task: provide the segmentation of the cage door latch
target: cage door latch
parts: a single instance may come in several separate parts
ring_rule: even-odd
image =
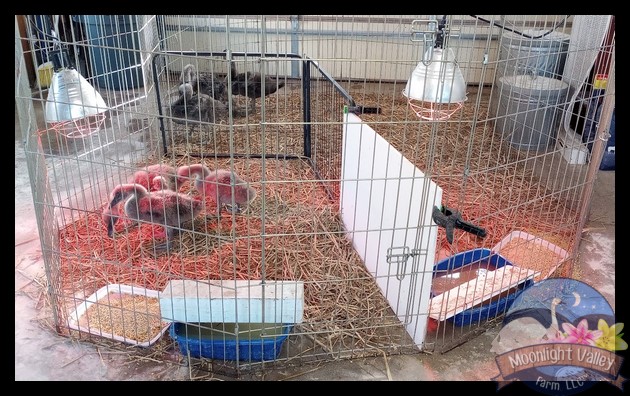
[[[407,263],[410,257],[418,256],[427,253],[426,249],[410,249],[406,246],[402,247],[392,247],[388,248],[387,253],[386,260],[388,264],[396,264],[396,278],[401,281],[404,279],[407,267]]]

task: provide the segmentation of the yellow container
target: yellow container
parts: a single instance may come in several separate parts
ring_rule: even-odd
[[[38,76],[40,90],[48,87],[51,85],[53,73],[53,62],[47,62],[42,64],[38,68]]]
[[[607,74],[596,74],[594,79],[593,88],[596,89],[606,89],[607,86],[608,76]]]

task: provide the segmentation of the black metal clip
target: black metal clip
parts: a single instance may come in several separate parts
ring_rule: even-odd
[[[358,106],[349,106],[349,110],[347,111],[354,113],[355,115],[366,114],[381,114],[381,108],[379,107],[371,107],[360,105],[356,105]]]
[[[467,222],[463,221],[460,212],[456,210],[445,207],[443,204],[441,208],[434,206],[432,216],[433,220],[437,225],[445,228],[447,240],[449,244],[453,242],[454,233],[454,229],[457,228],[473,234],[482,238],[486,238],[486,229],[479,227]]]

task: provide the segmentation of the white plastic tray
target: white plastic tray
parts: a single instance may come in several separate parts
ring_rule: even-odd
[[[541,279],[545,279],[552,275],[559,265],[569,257],[569,253],[565,250],[550,242],[541,238],[523,231],[516,230],[507,235],[498,243],[492,248],[492,251],[500,254],[501,249],[514,239],[519,238],[529,242],[530,241],[540,245],[556,254],[559,258],[558,263],[554,267],[550,269],[549,273]],[[515,265],[518,265],[518,263],[511,262]]]
[[[101,299],[105,297],[110,293],[123,294],[139,295],[147,297],[154,297],[159,299],[159,293],[158,291],[135,286],[131,286],[122,284],[110,284],[103,287],[89,297],[83,302],[79,304],[77,308],[70,314],[69,321],[69,328],[112,339],[136,346],[147,347],[156,342],[166,331],[172,322],[163,320],[164,324],[160,332],[147,342],[140,342],[130,338],[115,334],[111,334],[98,329],[94,329],[79,325],[79,319],[84,315],[88,308]]]

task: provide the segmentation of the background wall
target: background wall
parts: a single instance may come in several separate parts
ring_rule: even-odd
[[[428,30],[429,15],[303,15],[265,16],[264,21],[261,16],[192,16],[164,16],[165,49],[173,51],[222,51],[229,47],[236,51],[248,52],[281,53],[291,52],[317,60],[336,80],[406,81],[423,53],[422,34],[416,34],[412,42],[412,30]],[[497,23],[518,31],[532,29],[545,31],[557,27],[556,32],[569,32],[573,18],[561,15],[480,15],[481,20],[468,15],[449,15],[447,21],[453,32],[447,46],[453,49],[465,79],[470,84],[493,83],[501,36],[506,31],[490,24]],[[281,75],[290,75],[291,70],[277,70]],[[179,72],[181,65],[172,65],[173,72]],[[230,33],[226,34],[226,27],[230,28]],[[276,70],[268,70],[274,75]]]

